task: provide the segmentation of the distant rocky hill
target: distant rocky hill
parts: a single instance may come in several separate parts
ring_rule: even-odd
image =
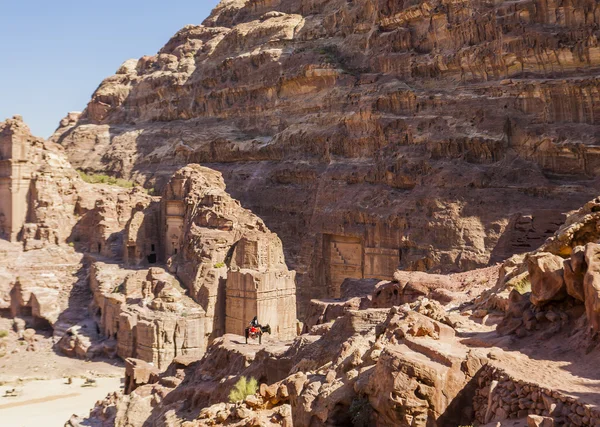
[[[82,115],[66,117],[52,139],[65,147],[73,164],[88,171],[107,171],[160,189],[178,167],[195,161],[221,171],[232,195],[263,218],[282,239],[290,266],[299,271],[299,299],[303,304],[312,296],[337,295],[343,277],[391,277],[395,268],[451,272],[478,267],[539,246],[564,221],[563,213],[576,208],[598,194],[600,166],[598,143],[600,114],[598,26],[600,22],[600,6],[593,0],[462,1],[286,0],[261,1],[223,0],[201,26],[185,26],[155,55],[125,62],[115,74],[101,83]]]

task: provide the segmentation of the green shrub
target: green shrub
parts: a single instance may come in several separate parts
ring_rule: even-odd
[[[525,277],[518,281],[514,283],[514,289],[518,291],[521,294],[525,294],[529,292],[531,292],[531,283],[528,276],[525,276]]]
[[[8,331],[6,330],[0,330],[0,338],[4,338],[8,336]]]
[[[69,241],[68,246],[73,247],[74,247],[74,242],[70,242]]]
[[[235,403],[244,400],[248,396],[253,395],[257,392],[258,388],[258,383],[256,379],[251,377],[248,381],[245,376],[242,376],[234,386],[229,394],[229,399],[231,403]]]
[[[352,425],[355,427],[368,427],[372,425],[371,420],[373,409],[367,397],[362,397],[353,399],[349,411],[351,417]]]
[[[220,268],[225,267],[225,263],[224,262],[220,262],[215,264],[214,263],[214,268]]]
[[[88,174],[83,171],[78,170],[79,175],[84,182],[92,184],[105,184],[117,186],[124,188],[132,188],[136,185],[134,182],[119,178],[112,177],[104,174]]]

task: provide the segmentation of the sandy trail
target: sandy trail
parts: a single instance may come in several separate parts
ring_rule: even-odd
[[[87,416],[97,400],[103,399],[107,394],[119,390],[121,383],[121,378],[97,378],[97,387],[80,387],[85,380],[78,378],[73,378],[73,384],[69,385],[62,379],[35,381],[28,382],[16,387],[21,390],[21,394],[17,397],[10,398],[0,397],[0,424],[4,427],[63,427],[65,422],[74,414]],[[0,396],[3,396],[5,391],[15,386],[0,386]]]

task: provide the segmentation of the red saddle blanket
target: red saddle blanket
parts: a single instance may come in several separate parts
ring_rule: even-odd
[[[250,327],[249,332],[252,333],[257,333],[259,332],[259,328],[255,327]]]

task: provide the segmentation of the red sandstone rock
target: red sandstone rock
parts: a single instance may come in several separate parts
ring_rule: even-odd
[[[566,290],[563,266],[563,259],[556,255],[550,253],[540,252],[531,255],[526,258],[528,266],[532,290],[531,301],[537,305],[541,305],[550,301],[563,299],[566,295]]]
[[[65,119],[53,139],[65,147],[74,165],[89,170],[108,170],[161,190],[174,171],[189,163],[202,163],[221,171],[232,195],[263,218],[266,225],[282,239],[290,267],[298,271],[300,313],[304,314],[311,298],[339,298],[341,283],[347,278],[374,278],[391,280],[395,269],[446,272],[467,270],[535,249],[563,223],[565,214],[598,194],[595,128],[599,120],[596,69],[600,60],[594,29],[597,24],[598,4],[584,0],[566,6],[553,2],[467,2],[454,5],[332,0],[284,0],[259,2],[223,1],[202,25],[183,27],[156,55],[128,61],[99,86],[79,120]]]

